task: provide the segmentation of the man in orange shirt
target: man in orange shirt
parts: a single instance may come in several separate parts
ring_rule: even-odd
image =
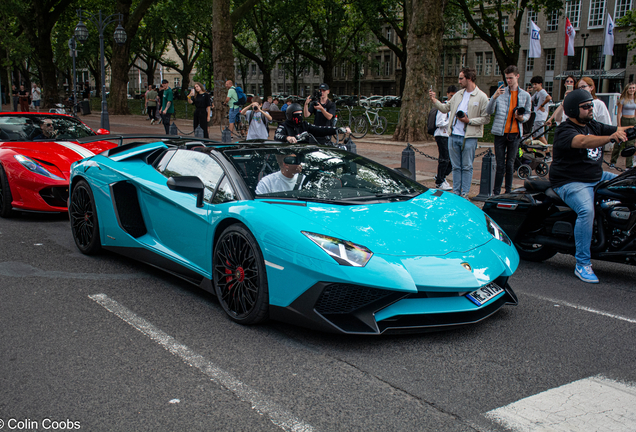
[[[503,70],[508,87],[500,86],[490,100],[486,108],[488,114],[496,113],[492,128],[492,132],[495,137],[496,172],[494,189],[493,194],[498,195],[501,191],[501,187],[505,176],[505,192],[510,194],[512,187],[512,181],[514,170],[514,164],[523,130],[522,124],[529,120],[531,113],[531,95],[518,87],[519,72],[516,66],[512,65]]]

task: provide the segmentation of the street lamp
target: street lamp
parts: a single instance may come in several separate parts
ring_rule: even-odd
[[[89,20],[98,28],[100,40],[100,55],[101,69],[102,95],[101,128],[110,130],[106,97],[105,84],[105,67],[104,44],[104,37],[103,33],[106,26],[118,20],[119,24],[114,33],[114,39],[117,44],[121,46],[126,42],[127,36],[125,31],[121,24],[123,16],[120,12],[103,18],[101,10],[95,15],[78,9],[77,13],[80,20],[75,29],[75,37],[82,43],[88,41],[89,32],[82,19]]]
[[[586,40],[589,36],[589,33],[582,33],[581,36],[583,40],[583,47],[581,53],[581,59],[580,74],[580,78],[584,77],[583,76],[584,63],[585,55],[586,44]]]

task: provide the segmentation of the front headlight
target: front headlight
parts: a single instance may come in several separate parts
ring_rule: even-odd
[[[511,241],[505,233],[488,215],[485,216],[488,230],[493,237],[507,244],[507,245],[511,245]]]
[[[338,264],[349,266],[364,267],[374,254],[366,247],[344,240],[324,235],[308,232],[300,231],[334,259]]]
[[[15,159],[19,162],[26,168],[31,171],[49,178],[59,180],[64,180],[64,179],[52,173],[45,168],[37,162],[30,158],[22,155],[14,155]]]

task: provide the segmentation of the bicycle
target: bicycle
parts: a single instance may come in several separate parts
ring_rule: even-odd
[[[237,138],[241,139],[245,139],[247,135],[248,131],[248,126],[246,117],[242,114],[239,113],[236,118],[234,122],[234,129],[233,133]],[[229,129],[229,113],[223,117],[220,123],[220,127],[221,133],[228,127]]]
[[[367,133],[360,135],[356,134],[353,126],[354,126],[356,117],[354,117],[352,113],[353,111],[353,107],[348,105],[344,105],[348,113],[347,117],[341,117],[337,115],[344,110],[342,109],[336,109],[336,123],[334,123],[334,127],[350,127],[351,131],[350,135],[354,138],[358,139],[363,137]]]
[[[353,119],[353,125],[351,126],[352,132],[355,132],[354,138],[363,138],[367,133],[370,126],[373,133],[377,135],[382,135],[386,129],[388,122],[386,118],[378,114],[382,108],[378,108],[374,109],[364,106],[365,111],[363,115],[358,116]]]

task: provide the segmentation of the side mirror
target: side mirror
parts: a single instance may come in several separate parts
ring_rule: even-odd
[[[205,187],[203,183],[199,177],[195,176],[181,176],[179,177],[170,177],[167,181],[167,185],[169,189],[174,191],[186,193],[193,193],[197,195],[196,207],[203,207],[203,196]]]
[[[636,147],[632,146],[633,147],[628,147],[622,150],[621,153],[621,157],[627,157],[625,158],[632,157],[635,153],[636,155]]]
[[[110,131],[106,129],[101,128],[96,131],[97,136],[98,135],[109,135],[110,133]]]

